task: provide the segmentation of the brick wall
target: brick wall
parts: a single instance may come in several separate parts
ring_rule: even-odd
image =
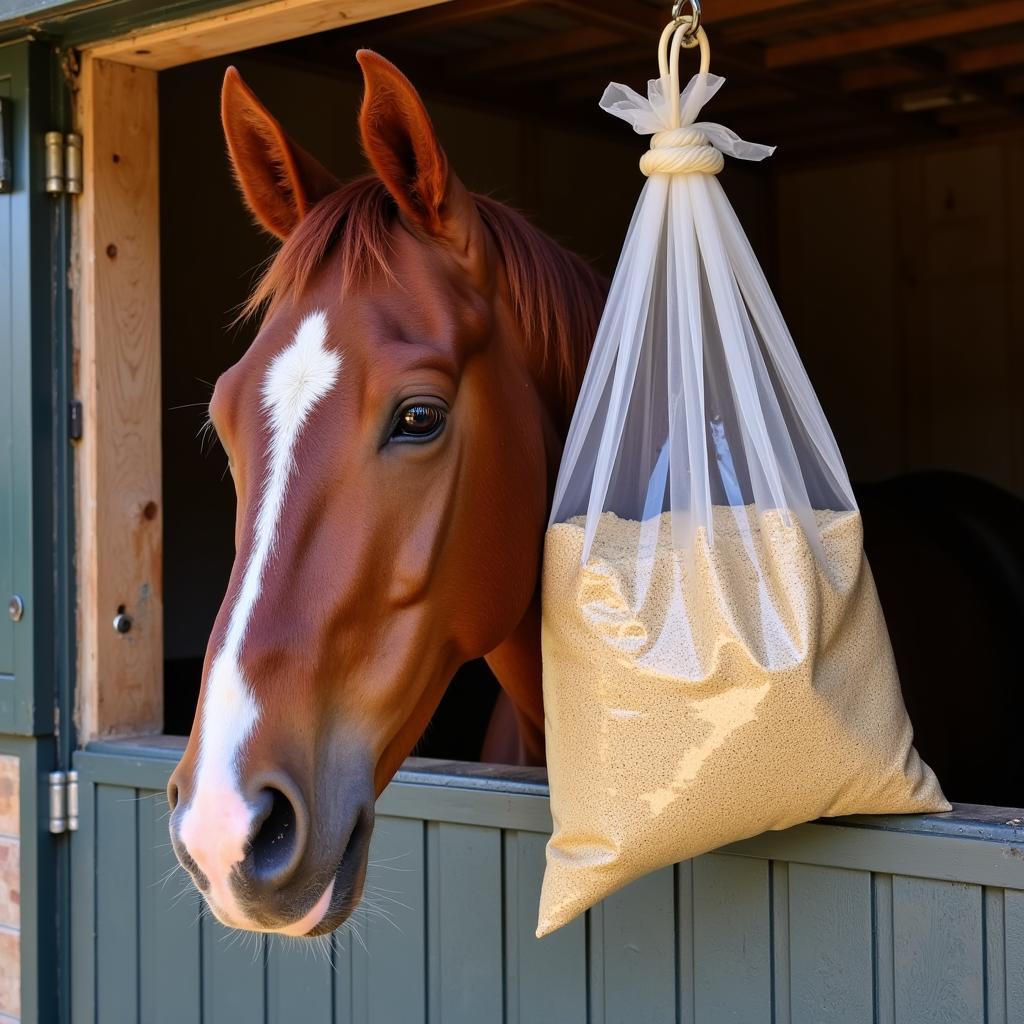
[[[0,755],[0,1024],[9,1024],[19,1019],[20,1013],[20,852],[19,829],[19,759],[11,755]]]

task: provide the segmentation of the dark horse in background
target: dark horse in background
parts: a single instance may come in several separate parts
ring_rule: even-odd
[[[450,168],[418,93],[394,66],[370,51],[358,53],[366,88],[360,118],[361,143],[376,175],[343,186],[292,141],[231,68],[221,94],[223,125],[238,184],[255,219],[283,242],[249,304],[265,316],[251,348],[217,382],[209,413],[228,456],[237,495],[236,558],[205,658],[198,710],[187,749],[168,786],[173,847],[219,919],[234,927],[320,935],[338,926],[360,901],[376,799],[421,736],[455,671],[471,659],[485,657],[503,691],[484,748],[488,760],[540,765],[544,758],[538,582],[547,512],[565,435],[603,302],[603,285],[590,269],[508,208],[467,191]]]

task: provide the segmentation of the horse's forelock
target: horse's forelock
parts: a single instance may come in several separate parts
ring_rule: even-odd
[[[596,273],[580,258],[561,247],[513,209],[487,196],[473,195],[477,208],[497,247],[505,269],[514,314],[521,325],[526,344],[534,348],[544,371],[552,373],[568,410],[574,404],[604,301],[604,285]],[[298,299],[316,270],[336,247],[341,246],[342,291],[373,275],[392,277],[390,230],[398,211],[385,185],[376,177],[364,177],[349,183],[315,205],[279,249],[244,307],[244,315],[272,311],[284,298]]]

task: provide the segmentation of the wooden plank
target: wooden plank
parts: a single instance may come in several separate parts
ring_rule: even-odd
[[[581,916],[550,936],[539,941],[535,936],[539,898],[545,863],[545,837],[530,832],[508,832],[504,841],[505,964],[506,1020],[512,1024],[559,1024],[563,1022],[587,1020],[587,952],[585,917]]]
[[[157,70],[322,32],[432,5],[430,0],[350,0],[340,3],[335,0],[272,0],[272,2],[238,7],[212,15],[197,16],[170,22],[103,43],[86,52],[96,58]],[[432,0],[436,4],[454,0]]]
[[[1007,965],[1004,902],[1004,890],[987,888],[983,892],[985,975],[985,1024],[1007,1024],[1007,984],[1006,969]]]
[[[471,26],[479,21],[499,17],[536,1],[534,0],[445,0],[403,14],[375,17],[360,30],[360,44],[369,46],[382,45],[400,38],[440,29]]]
[[[356,1024],[358,1019],[354,1014],[353,998],[352,949],[353,943],[350,930],[346,925],[332,935],[332,963],[334,974],[334,1013],[332,1024]],[[357,1024],[364,1024],[365,1019]]]
[[[140,1019],[150,1024],[198,1024],[201,1018],[201,952],[198,919],[201,898],[187,873],[179,866],[170,844],[168,832],[168,805],[163,791],[140,793],[137,805],[138,828],[137,851],[139,870],[138,876],[140,967]]]
[[[469,76],[488,73],[536,63],[542,63],[591,50],[607,48],[621,42],[621,36],[600,26],[584,26],[561,32],[546,33],[530,38],[487,48],[467,54],[457,54],[446,62],[446,73],[455,76]]]
[[[78,93],[78,122],[84,138],[84,192],[77,203],[80,277],[77,317],[78,371],[77,392],[84,409],[83,439],[76,447],[79,640],[79,739],[162,728],[162,577],[160,363],[159,185],[157,80],[155,73],[84,58]],[[111,624],[120,607],[132,618],[131,632],[119,634]]]
[[[896,1024],[914,1024],[924,1020],[937,1024],[981,1024],[984,1020],[984,984],[982,890],[979,886],[909,877],[895,877],[893,881],[893,910],[896,987]]]
[[[1013,41],[981,47],[974,47],[954,53],[948,58],[948,69],[955,74],[972,73],[1024,64],[1024,41]]]
[[[377,801],[378,813],[399,817],[433,820],[443,822],[503,827],[550,834],[552,828],[549,801],[546,795],[524,795],[484,790],[474,790],[452,787],[393,782]]]
[[[842,90],[849,92],[890,89],[895,86],[918,82],[927,77],[926,73],[921,68],[903,64],[873,64],[841,71],[839,78]]]
[[[674,1019],[676,1011],[675,876],[673,868],[666,868],[643,877],[604,899],[604,984],[603,997],[606,1024],[659,1024]]]
[[[772,996],[771,959],[771,930],[768,861],[711,854],[694,860],[694,900],[695,1017],[698,1022],[735,1022],[739,1024],[770,1024]]]
[[[790,1000],[793,1024],[855,1024],[873,1018],[872,911],[871,877],[869,873],[796,864],[789,865]]]
[[[687,860],[676,865],[676,929],[677,983],[677,1024],[696,1024],[695,1005],[694,922],[693,910],[694,898],[693,860]]]
[[[304,1019],[327,1022],[331,1020],[333,1000],[333,976],[330,939],[319,940],[297,939],[284,936],[269,936],[267,940],[266,991],[266,1024],[293,1024],[298,1010]]]
[[[482,1021],[501,1021],[503,1009],[503,951],[501,834],[498,830],[464,825],[441,824],[437,828],[437,900],[428,903],[428,912],[437,922],[436,938],[437,974],[439,1013],[432,1018],[447,1024],[478,1024]]]
[[[725,43],[741,42],[763,43],[766,39],[822,26],[827,26],[846,19],[858,21],[875,12],[897,9],[901,0],[840,0],[840,2],[799,4],[790,9],[769,11],[769,17],[745,19],[741,24],[728,27],[722,35]]]
[[[895,998],[895,953],[893,927],[893,880],[890,874],[877,874],[872,877],[875,977],[875,1003],[876,1011],[875,1024],[895,1024],[896,1017]]]
[[[96,790],[96,833],[97,849],[96,908],[96,1022],[138,1020],[139,1000],[137,894],[138,872],[136,856],[136,802],[134,790],[101,784]]]
[[[606,1024],[604,991],[605,993],[604,918],[604,904],[602,901],[586,913],[587,947],[588,997],[586,1021],[590,1024]]]
[[[722,852],[761,859],[780,859],[786,861],[882,872],[1013,888],[1024,888],[1024,858],[1009,856],[1007,842],[978,840],[935,834],[918,834],[900,829],[892,830],[814,823],[779,832],[772,832],[728,846]]]
[[[1005,890],[1004,895],[1003,908],[1005,962],[1004,975],[1006,982],[1006,1017],[1009,1024],[1024,1024],[1024,891]]]
[[[79,830],[71,834],[70,878],[71,890],[74,894],[74,910],[71,921],[71,999],[74,1009],[73,1024],[93,1024],[96,1020],[96,909],[97,863],[96,859],[97,827],[96,786],[87,764],[83,763],[84,755],[78,752],[74,757],[74,766],[79,770]]]
[[[854,54],[912,45],[980,30],[1000,27],[1024,21],[1024,0],[1003,0],[997,3],[981,4],[929,16],[912,18],[784,43],[767,47],[764,52],[765,68],[774,69],[834,59]]]
[[[424,849],[424,824],[419,821],[378,816],[370,849],[368,870],[362,906],[356,913],[354,927],[362,930],[365,947],[355,941],[352,951],[354,969],[361,968],[366,980],[365,1021],[369,1024],[388,1024],[399,1021],[415,1024],[426,1017],[426,887]],[[394,984],[395,964],[401,964],[402,984]]]
[[[791,1024],[793,1017],[792,1005],[791,962],[790,866],[784,862],[774,861],[769,863],[769,882],[771,889],[772,930],[771,935],[772,946],[773,1024]]]
[[[265,1021],[265,978],[266,946],[264,937],[255,934],[225,928],[206,910],[202,918],[202,986],[203,1008],[202,1018],[204,1022]]]

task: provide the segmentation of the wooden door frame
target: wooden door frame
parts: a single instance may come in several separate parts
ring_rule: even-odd
[[[75,395],[83,404],[83,436],[76,449],[78,661],[76,716],[80,743],[101,737],[161,732],[163,721],[163,658],[160,325],[159,123],[157,84],[158,70],[449,1],[446,0],[273,0],[256,5],[232,6],[92,44],[80,52],[75,97],[76,128],[83,135],[84,189],[75,206],[74,288]],[[128,632],[117,632],[113,622],[120,613],[128,617]],[[188,154],[180,154],[188,174]]]

